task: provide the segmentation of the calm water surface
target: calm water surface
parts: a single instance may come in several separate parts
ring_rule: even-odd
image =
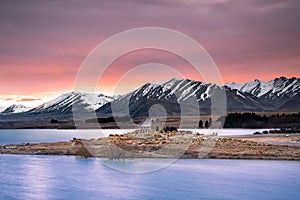
[[[117,171],[103,165],[99,160],[78,158],[73,156],[41,156],[19,155],[0,155],[0,199],[35,199],[39,200],[76,199],[140,200],[175,199],[181,200],[216,199],[299,199],[300,193],[300,162],[278,161],[240,160],[180,160],[165,168],[151,173],[135,174]],[[0,144],[21,143],[67,141],[75,137],[96,138],[120,131],[120,135],[127,130],[109,130],[99,133],[99,130],[87,130],[79,133],[75,130],[23,130],[0,130]],[[127,162],[123,161],[116,163],[131,172],[131,169],[147,168],[151,163],[155,164],[154,160],[148,159],[147,162]],[[249,134],[254,130],[234,130],[240,134]],[[233,131],[227,130],[226,134]]]
[[[0,129],[0,144],[10,144],[25,143],[29,142],[30,143],[49,142],[70,141],[73,137],[87,139],[105,137],[111,134],[122,134],[127,133],[133,131],[133,129],[112,129],[90,130],[70,130],[50,129]]]
[[[86,159],[69,156],[48,156],[0,155],[0,199],[72,199],[97,199],[120,200],[126,199],[130,200],[179,199],[177,200],[222,199],[299,199],[300,193],[300,162],[278,161],[231,160],[180,160],[168,167],[151,173],[133,174],[118,171],[108,168],[95,159]],[[124,160],[119,164],[127,165]]]
[[[73,137],[86,139],[97,138],[107,136],[110,134],[122,134],[134,131],[134,129],[112,129],[90,130],[67,130],[45,129],[0,129],[0,144],[6,144],[25,143],[29,142],[30,143],[49,142],[66,141],[70,141]],[[215,130],[207,129],[189,129],[189,131],[202,133],[205,134],[209,133],[216,132],[220,135],[245,135],[252,134],[256,131],[261,131],[266,129],[219,129]]]

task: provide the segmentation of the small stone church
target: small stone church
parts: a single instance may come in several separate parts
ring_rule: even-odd
[[[158,118],[154,119],[150,119],[148,116],[142,123],[140,127],[140,133],[144,133],[144,134],[146,133],[147,134],[151,132],[159,132],[164,128],[164,124],[162,123],[161,122]]]

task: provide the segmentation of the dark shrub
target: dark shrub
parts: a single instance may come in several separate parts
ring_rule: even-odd
[[[50,123],[59,123],[59,121],[55,119],[51,119]]]
[[[260,132],[254,132],[253,135],[255,135],[262,134]]]
[[[165,133],[166,132],[178,131],[176,127],[171,127],[167,126],[163,129]]]

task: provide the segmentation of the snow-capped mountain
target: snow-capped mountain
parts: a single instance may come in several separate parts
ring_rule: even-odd
[[[200,97],[202,102],[209,98],[210,92],[210,88],[219,87],[212,84],[210,85],[196,81],[171,79],[171,80],[161,83],[157,82],[153,82],[147,83],[135,90],[129,93],[119,97],[115,100],[99,108],[96,112],[103,114],[108,114],[112,113],[112,106],[115,114],[121,115],[128,114],[128,109],[131,116],[134,117],[148,115],[148,111],[153,104],[159,104],[163,106],[166,110],[169,115],[175,115],[180,113],[180,103],[190,100],[191,98],[195,98],[195,94],[205,94]],[[192,111],[194,109],[192,105],[190,105]],[[129,104],[129,108],[125,106]]]
[[[234,83],[225,84],[229,87],[233,89],[236,89],[242,92],[249,93],[257,97],[261,97],[284,96],[288,95],[289,96],[294,96],[299,92],[300,88],[300,79],[294,77],[289,79],[285,77],[282,77],[266,82],[256,79],[254,81],[248,82],[242,84],[233,82]]]
[[[159,104],[164,107],[168,115],[180,115],[181,110],[180,106],[185,105],[192,115],[195,108],[199,106],[201,114],[209,114],[211,110],[211,97],[216,94],[221,90],[226,92],[226,102],[227,112],[264,111],[300,110],[300,78],[289,78],[281,77],[270,81],[266,82],[257,79],[253,81],[245,83],[232,83],[221,86],[215,84],[186,79],[180,80],[174,79],[164,82],[150,82],[143,85],[139,88],[126,94],[115,97],[106,96],[102,94],[75,92],[65,93],[50,101],[30,110],[26,107],[19,105],[13,105],[5,109],[1,114],[6,116],[14,113],[23,114],[32,117],[38,114],[45,114],[41,118],[51,117],[63,119],[67,116],[72,117],[72,108],[79,109],[83,109],[89,111],[96,111],[100,115],[111,115],[113,106],[114,112],[123,115],[129,112],[132,117],[144,116],[148,115],[149,109],[155,104]],[[196,100],[197,106],[193,100]]]
[[[31,108],[25,106],[20,104],[14,104],[4,109],[1,113],[1,114],[6,115],[10,114],[19,113],[25,112],[31,109]]]
[[[211,93],[216,87],[221,88],[214,84],[209,84],[197,81],[190,80],[186,79],[180,80],[176,79],[172,79],[163,83],[156,82],[152,82],[144,84],[143,86],[125,95],[118,98],[120,100],[126,98],[126,99],[130,98],[136,100],[143,98],[152,99],[164,100],[176,102],[178,103],[189,99],[200,94],[199,101],[204,101],[210,97]]]
[[[267,82],[265,82],[257,79],[253,81],[244,83],[243,84],[237,83],[232,83],[226,84],[229,88],[238,90],[243,93],[251,94],[255,97],[259,98],[260,102],[266,106],[270,106],[276,109],[280,109],[283,107],[287,108],[291,106],[285,104],[294,101],[299,102],[300,90],[300,79],[295,77],[291,78],[281,77]],[[295,106],[293,105],[291,108]]]
[[[41,105],[35,108],[30,111],[32,113],[41,113],[58,112],[60,113],[72,111],[73,108],[78,109],[84,109],[89,111],[93,111],[97,109],[103,105],[113,100],[113,97],[108,96],[101,94],[90,93],[76,92],[72,92],[68,93],[65,93],[52,100]]]
[[[114,111],[121,115],[127,113],[127,109],[124,105],[129,102],[129,111],[131,116],[135,117],[148,115],[148,111],[151,106],[158,103],[164,107],[169,115],[180,115],[180,105],[187,105],[186,109],[192,114],[197,105],[195,105],[195,100],[197,101],[202,114],[209,113],[211,109],[211,97],[216,94],[221,90],[226,91],[227,101],[227,107],[229,111],[246,110],[244,111],[258,110],[262,109],[262,106],[257,98],[250,94],[237,91],[230,88],[209,83],[186,79],[182,80],[172,79],[163,83],[153,82],[147,83],[136,90],[120,97],[110,103],[104,105],[97,110],[99,113],[106,114],[112,113],[111,106],[113,106]]]

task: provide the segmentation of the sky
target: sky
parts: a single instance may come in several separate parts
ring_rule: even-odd
[[[16,103],[32,106],[36,106],[60,94],[74,89],[74,82],[80,66],[88,54],[100,43],[114,34],[130,29],[142,27],[162,27],[176,30],[185,34],[194,39],[206,49],[218,67],[224,83],[229,82],[243,82],[259,79],[266,81],[282,76],[291,77],[300,77],[300,2],[296,0],[202,0],[140,0],[80,1],[48,1],[28,0],[24,1],[6,0],[0,0],[0,107]],[[194,72],[187,62],[170,53],[153,50],[140,50],[121,57],[110,66],[100,81],[100,92],[111,95],[117,91],[121,93],[133,89],[143,82],[168,80],[172,77],[202,80],[201,76]],[[122,83],[123,88],[116,89],[116,83]],[[135,65],[137,70],[129,71]],[[151,66],[146,63],[158,63]]]

